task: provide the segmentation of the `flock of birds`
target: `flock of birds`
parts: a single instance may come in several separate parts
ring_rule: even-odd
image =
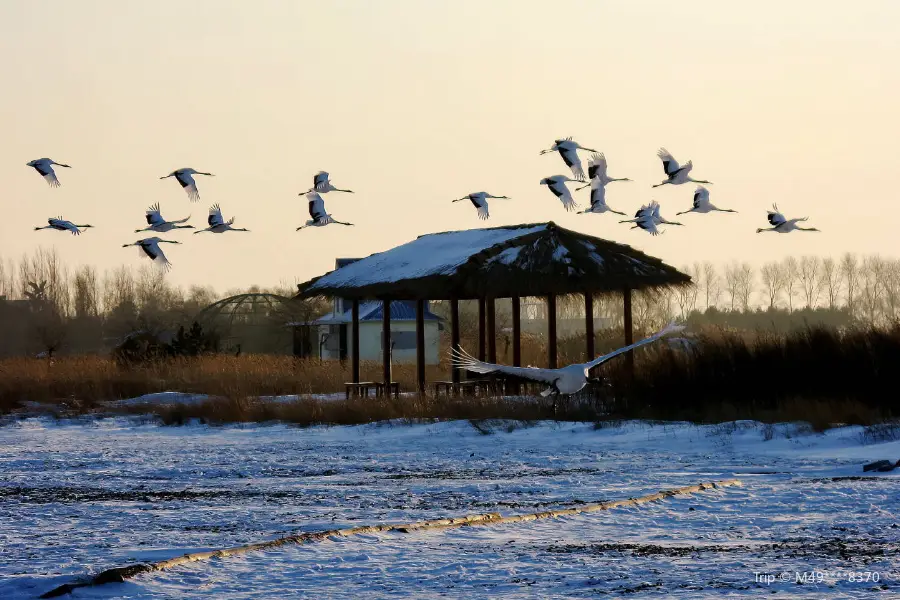
[[[322,171],[313,176],[313,187],[303,194],[307,198],[310,218],[296,230],[308,227],[319,227],[334,223],[344,225],[353,224],[335,220],[326,212],[322,194],[334,191],[352,193],[351,190],[337,188],[331,183],[329,173]],[[190,217],[174,220],[167,220],[162,216],[159,204],[155,203],[144,212],[147,226],[141,229],[136,229],[135,233],[148,232],[167,233],[177,229],[196,229],[193,225],[186,224]],[[172,265],[159,245],[166,243],[181,244],[177,241],[164,239],[156,236],[141,239],[122,247],[138,246],[140,255],[148,257],[157,265],[165,270],[170,269]],[[184,190],[191,202],[199,202],[200,196],[194,175],[215,176],[211,173],[198,171],[192,168],[181,168],[159,179],[174,177]],[[210,207],[207,220],[208,227],[194,232],[195,234],[204,232],[221,233],[229,231],[249,231],[248,229],[234,227],[235,218],[225,219],[218,203]],[[29,161],[26,166],[34,168],[47,182],[51,187],[59,187],[60,183],[53,167],[72,168],[67,164],[59,163],[48,158],[43,158]],[[78,224],[60,217],[48,218],[47,225],[33,228],[37,230],[50,229],[69,232],[73,235],[80,235],[83,230],[93,227],[89,224]]]
[[[545,185],[561,202],[566,211],[574,211],[578,206],[567,184],[588,182],[574,191],[590,188],[590,207],[580,213],[610,213],[627,216],[622,212],[611,209],[606,201],[606,186],[612,182],[632,180],[608,176],[607,160],[604,154],[567,138],[556,140],[550,148],[542,151],[540,155],[557,152],[572,172],[572,176],[556,175],[541,179],[540,184]],[[564,395],[576,393],[589,383],[590,369],[628,351],[652,342],[684,328],[671,324],[659,332],[645,339],[587,362],[571,365],[558,369],[547,369],[499,365],[478,360],[461,349],[453,349],[452,358],[457,367],[478,373],[498,372],[546,383],[550,386],[542,395]],[[721,209],[711,203],[709,190],[703,186],[712,182],[691,177],[692,161],[681,164],[663,147],[656,153],[662,162],[665,179],[652,187],[697,183],[691,208],[676,214],[722,212],[737,212],[731,209]],[[310,219],[296,230],[332,224],[353,225],[335,219],[327,213],[322,195],[331,192],[354,193],[333,185],[328,172],[322,171],[313,176],[313,186],[302,194],[307,199]],[[661,217],[659,203],[654,200],[638,209],[633,218],[620,220],[655,236],[660,234],[659,225],[684,225]],[[147,226],[134,232],[168,233],[178,229],[195,229],[187,223],[190,217],[174,220],[164,219],[158,203],[148,208],[145,215]],[[179,244],[153,235],[122,246],[138,246],[141,254],[147,256],[164,269],[172,267],[159,245],[166,243]],[[775,204],[767,216],[770,228],[758,228],[756,232],[771,231],[782,233],[819,230],[798,226],[808,218],[786,219]],[[194,175],[213,176],[213,174],[183,167],[161,178],[175,178],[193,203],[201,199]],[[218,204],[214,204],[209,210],[206,228],[194,232],[223,233],[229,231],[249,231],[234,227],[234,218],[225,219]],[[60,186],[54,167],[72,168],[68,165],[43,158],[26,163],[43,177],[52,188]],[[478,191],[451,202],[468,200],[474,205],[481,220],[490,218],[488,200],[509,198]],[[53,229],[79,235],[92,224],[79,225],[58,217],[48,219],[48,225],[34,229]],[[578,153],[579,149],[591,153],[586,176]]]
[[[607,212],[624,216],[628,214],[611,209],[606,200],[606,186],[611,182],[632,180],[628,178],[617,178],[608,176],[608,164],[604,153],[582,146],[570,138],[557,139],[551,147],[540,152],[541,155],[557,152],[572,172],[572,176],[556,175],[541,179],[540,184],[545,185],[561,202],[566,211],[572,211],[579,207],[567,183],[588,183],[574,191],[590,187],[590,207],[579,212],[601,214]],[[692,160],[681,165],[666,148],[660,148],[656,154],[661,160],[666,179],[651,187],[655,188],[665,185],[679,185],[687,183],[708,184],[712,182],[691,177],[693,167]],[[668,220],[661,216],[659,203],[655,200],[638,208],[633,218],[623,220],[619,223],[633,223],[632,228],[639,228],[655,236],[661,234],[660,225],[684,225],[678,222]],[[769,228],[759,228],[757,232],[770,231],[786,233],[796,230],[805,231],[818,231],[817,229],[800,227],[798,223],[806,221],[808,217],[788,219],[775,206],[768,213]],[[695,191],[691,208],[676,214],[722,212],[738,212],[732,209],[721,209],[711,203],[709,189],[699,184]],[[452,201],[456,202],[468,199],[476,209],[479,218],[485,220],[490,217],[488,199],[510,199],[506,196],[493,195],[486,192],[477,192]],[[588,171],[586,178],[581,159],[578,154],[579,150],[593,153],[588,162]]]
[[[608,161],[603,153],[580,145],[570,137],[555,140],[551,148],[541,151],[540,155],[557,152],[572,172],[572,176],[556,175],[539,180],[560,200],[566,211],[574,211],[578,206],[567,184],[588,182],[574,191],[590,188],[590,207],[579,212],[601,214],[607,212],[623,216],[628,214],[611,209],[606,200],[606,186],[612,182],[632,180],[608,176]],[[691,177],[692,161],[681,164],[663,147],[656,153],[662,162],[665,179],[652,187],[667,185],[680,185],[691,182],[699,184],[694,193],[691,208],[676,214],[722,212],[737,212],[731,209],[718,208],[711,203],[709,189],[703,186],[712,182]],[[333,224],[352,226],[352,223],[337,220],[327,213],[322,195],[331,192],[353,193],[352,190],[339,188],[333,185],[328,172],[322,171],[313,176],[313,184],[309,191],[299,194],[307,198],[310,218],[296,230]],[[633,217],[618,222],[632,224],[632,229],[639,228],[655,236],[661,234],[660,225],[684,225],[680,222],[668,220],[660,215],[660,204],[654,200],[638,208]],[[170,221],[164,218],[157,203],[147,209],[145,215],[147,226],[134,232],[166,233],[179,229],[194,229],[187,223],[189,217]],[[172,266],[160,246],[165,243],[177,244],[181,242],[151,236],[123,246],[138,246],[142,256],[147,256],[165,270]],[[159,179],[174,178],[185,191],[190,201],[199,203],[200,197],[195,176],[213,176],[213,173],[198,171],[192,168],[180,168]],[[788,219],[775,206],[767,214],[770,227],[757,229],[757,232],[770,231],[785,233],[793,231],[819,231],[799,226],[807,217]],[[194,232],[223,233],[229,231],[250,231],[234,227],[235,218],[226,220],[218,203],[209,208],[206,228]],[[72,168],[47,158],[42,158],[28,162],[27,166],[34,168],[52,188],[61,186],[53,167]],[[469,200],[476,209],[478,218],[485,220],[490,217],[488,200],[510,198],[477,191],[452,202]],[[57,217],[48,219],[47,224],[34,230],[52,229],[78,235],[93,225],[79,224]],[[578,150],[591,152],[586,176]]]

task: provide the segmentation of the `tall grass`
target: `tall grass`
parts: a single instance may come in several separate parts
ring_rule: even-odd
[[[604,418],[639,418],[717,422],[739,419],[810,422],[814,429],[824,429],[835,423],[872,424],[900,416],[900,398],[894,386],[896,370],[900,369],[900,325],[887,329],[835,330],[815,327],[785,335],[718,332],[697,337],[693,351],[674,350],[662,342],[637,352],[637,371],[633,378],[624,370],[625,360],[616,360],[600,368],[609,385],[553,407],[546,403],[483,398],[455,400],[409,397],[328,402],[306,399],[291,403],[261,402],[259,396],[299,395],[340,392],[351,377],[347,363],[266,355],[212,356],[166,360],[137,367],[120,367],[113,360],[98,356],[61,357],[55,360],[15,359],[0,361],[0,413],[8,412],[29,401],[61,405],[78,412],[99,408],[101,401],[129,398],[166,390],[212,395],[215,399],[205,403],[153,409],[168,423],[194,418],[225,422],[279,419],[302,424],[327,423],[361,423],[384,419],[426,419],[430,418],[594,420]],[[559,364],[583,360],[584,337],[562,341]],[[394,365],[394,378],[406,391],[415,389],[415,365]],[[543,365],[540,339],[523,344],[523,364]],[[380,363],[361,364],[362,380],[381,380]],[[449,366],[444,359],[441,365],[427,367],[427,380],[446,379]],[[618,345],[614,339],[597,339],[598,352]]]
[[[694,352],[677,351],[660,344],[654,353],[640,364],[637,376],[633,380],[623,376],[620,364],[614,367],[611,377],[619,411],[630,416],[649,414],[655,418],[699,420],[723,420],[728,417],[770,420],[772,416],[817,422],[869,423],[900,414],[900,398],[895,387],[896,373],[900,365],[900,325],[887,329],[836,330],[817,327],[781,335],[762,333],[752,337],[727,332],[699,337]]]

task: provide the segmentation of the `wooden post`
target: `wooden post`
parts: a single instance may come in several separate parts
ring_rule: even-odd
[[[513,366],[521,366],[521,322],[520,297],[513,297],[511,300],[512,324],[512,356]],[[520,387],[518,382],[513,384],[511,389],[514,394],[520,394]]]
[[[360,364],[359,335],[360,331],[359,318],[359,300],[355,298],[352,302],[352,307],[351,312],[352,316],[351,337],[351,346],[352,344],[351,357],[352,382],[356,384],[360,383]]]
[[[585,307],[585,317],[586,339],[586,349],[587,361],[593,360],[595,357],[595,342],[594,329],[593,306],[593,293],[584,293]]]
[[[391,303],[389,299],[383,302],[383,318],[382,322],[383,332],[383,379],[385,387],[384,392],[386,397],[390,395],[392,379],[391,366],[391,324],[390,311]]]
[[[513,366],[521,366],[521,330],[520,297],[514,297],[511,299],[512,321],[512,354]]]
[[[484,297],[478,299],[478,360],[485,361],[486,357],[486,339],[485,322],[486,302]]]
[[[459,307],[459,303],[457,299],[450,299],[451,325],[451,348],[458,350],[460,349]],[[460,381],[460,369],[459,369],[451,365],[451,380],[454,384],[458,384]]]
[[[557,332],[556,309],[556,295],[549,295],[547,299],[548,342],[548,364],[550,369],[557,369]]]
[[[487,320],[486,319],[487,339],[487,350],[488,356],[487,361],[496,364],[497,360],[496,347],[496,326],[495,321],[496,317],[495,304],[494,298],[488,298],[486,302]]]
[[[420,395],[424,397],[425,391],[425,332],[424,321],[425,301],[420,299],[416,301],[416,339],[417,373],[417,387]]]
[[[630,345],[634,343],[633,332],[632,309],[632,291],[629,287],[623,290],[623,302],[624,326],[625,346]],[[633,351],[626,352],[626,362],[628,373],[632,377],[634,373],[634,356]]]

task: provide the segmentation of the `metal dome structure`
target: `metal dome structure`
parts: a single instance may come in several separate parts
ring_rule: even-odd
[[[291,328],[285,326],[297,320],[303,314],[302,304],[288,297],[267,293],[245,293],[218,300],[198,312],[195,319],[206,330],[213,331],[219,334],[224,350],[257,353],[266,353],[289,354],[293,352],[293,334]]]

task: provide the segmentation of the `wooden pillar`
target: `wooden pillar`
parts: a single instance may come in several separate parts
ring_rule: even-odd
[[[634,343],[633,332],[632,309],[632,290],[629,288],[623,289],[624,334],[626,346]],[[634,375],[634,356],[633,351],[626,352],[626,364],[629,375]]]
[[[521,366],[521,330],[520,297],[514,297],[511,299],[512,321],[512,354],[513,366]]]
[[[512,356],[513,366],[521,366],[521,322],[520,297],[513,297],[511,300],[512,324]],[[511,390],[515,394],[520,394],[520,388],[519,383],[513,383]]]
[[[352,383],[360,383],[360,362],[359,339],[360,326],[359,323],[359,300],[355,298],[352,302],[352,307],[351,312],[352,316],[351,333],[351,346],[352,344],[351,357]]]
[[[488,298],[486,302],[487,320],[486,318],[487,341],[487,362],[497,364],[496,343],[496,320],[495,302],[494,298]]]
[[[391,303],[389,299],[383,302],[383,318],[382,322],[383,332],[383,381],[385,385],[385,393],[386,397],[390,395],[390,385],[392,381],[391,364],[391,324],[390,311]]]
[[[460,346],[459,310],[459,302],[455,299],[450,299],[451,325],[451,347],[459,352]],[[460,381],[460,370],[456,367],[451,365],[451,380],[454,384],[458,384]]]
[[[547,311],[548,333],[548,365],[551,370],[557,368],[557,343],[556,296],[554,295],[547,296]]]
[[[584,293],[585,307],[585,317],[586,339],[586,349],[587,361],[593,360],[595,357],[595,342],[594,329],[593,306],[593,293]]]
[[[478,298],[478,360],[485,361],[486,357],[486,340],[485,321],[486,303],[485,298]]]
[[[425,395],[425,328],[424,323],[425,301],[420,299],[416,301],[416,342],[417,388],[420,395]]]

